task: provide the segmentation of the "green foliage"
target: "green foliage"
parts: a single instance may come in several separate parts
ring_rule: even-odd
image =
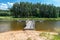
[[[10,14],[9,10],[0,10],[0,16],[10,16]]]
[[[59,17],[60,11],[60,7],[56,7],[52,5],[49,4],[49,5],[38,3],[35,4],[26,2],[21,2],[19,3],[15,3],[11,9],[10,8],[11,14],[12,16],[16,18],[55,18]]]
[[[60,40],[60,35],[54,35],[54,38],[51,40]]]

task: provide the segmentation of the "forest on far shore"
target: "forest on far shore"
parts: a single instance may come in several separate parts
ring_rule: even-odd
[[[8,12],[4,15],[4,13],[1,13],[1,10],[0,10],[0,16],[2,16],[3,15],[3,16],[6,16],[6,15],[11,16],[15,18],[57,18],[60,17],[60,7],[56,7],[56,6],[54,6],[53,4],[49,4],[48,6],[47,4],[41,4],[41,3],[29,3],[29,2],[20,2],[20,3],[14,3],[13,6],[9,9],[10,14]],[[2,14],[2,15],[1,15]]]

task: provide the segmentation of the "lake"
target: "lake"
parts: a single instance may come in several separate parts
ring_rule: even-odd
[[[60,21],[50,21],[52,20],[48,21],[47,20],[43,21],[35,21],[35,30],[40,31],[51,31],[60,32]],[[26,24],[25,21],[20,22],[16,21],[0,21],[0,32],[12,31],[23,30],[26,25],[24,24]]]

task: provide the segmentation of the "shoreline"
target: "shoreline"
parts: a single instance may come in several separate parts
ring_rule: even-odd
[[[24,30],[21,30],[17,31],[10,31],[2,33],[0,33],[0,40],[27,40],[29,38],[33,40],[35,39],[36,40],[46,40],[48,38],[44,36],[39,36],[40,34],[45,33],[46,33],[47,36],[48,34],[49,33],[51,35],[51,39],[50,36],[49,37],[51,40],[52,36],[54,35],[58,35],[58,33],[52,32],[46,32],[38,31],[32,30],[28,30],[22,31]]]
[[[57,21],[60,20],[60,18],[14,18],[11,16],[0,16],[0,21],[15,21],[13,20],[18,21],[19,20],[24,21],[28,19],[37,21],[44,20],[52,20],[53,22],[53,20]]]

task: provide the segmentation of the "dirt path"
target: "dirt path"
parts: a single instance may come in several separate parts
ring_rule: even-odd
[[[48,38],[44,37],[38,35],[41,35],[39,34],[43,32],[31,30],[26,30],[24,31],[13,31],[2,33],[0,33],[0,40],[46,40]],[[49,34],[58,34],[56,33],[52,33],[52,32]]]

